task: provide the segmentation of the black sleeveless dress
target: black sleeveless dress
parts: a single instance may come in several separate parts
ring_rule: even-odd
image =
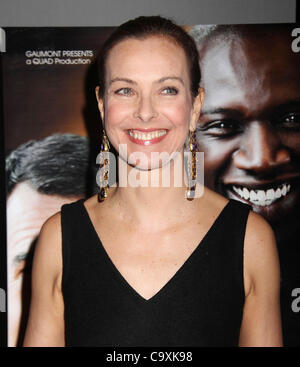
[[[182,266],[161,290],[148,300],[139,295],[127,282],[111,261],[96,233],[82,200],[73,203],[63,205],[61,210],[63,271],[62,286],[65,308],[65,328],[66,346],[109,346],[113,347],[144,346],[178,347],[205,346],[237,346],[242,317],[244,300],[243,267],[243,254],[245,229],[250,206],[230,199],[198,246]]]

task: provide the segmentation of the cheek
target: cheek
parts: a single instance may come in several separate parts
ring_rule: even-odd
[[[120,104],[115,102],[108,102],[106,106],[105,107],[105,126],[107,130],[110,130],[117,126],[121,125],[120,124],[128,114],[128,106],[120,106]]]
[[[191,110],[190,110],[189,106],[186,101],[183,101],[183,102],[170,105],[162,105],[160,108],[160,113],[168,119],[174,126],[174,127],[182,129],[187,131],[189,127]]]
[[[228,167],[230,164],[232,155],[235,149],[236,145],[233,141],[222,141],[214,138],[214,139],[197,134],[197,140],[199,151],[204,152],[204,163],[205,173],[212,175],[216,175],[224,167]]]
[[[120,108],[120,104],[115,102],[110,102],[105,107],[105,120],[104,122],[105,126],[105,130],[107,134],[109,141],[118,152],[118,146],[122,141],[124,139],[122,126],[124,122],[128,117],[128,107],[124,107]]]
[[[292,133],[282,134],[281,139],[282,143],[291,151],[295,153],[299,160],[300,152],[300,132],[294,132]]]

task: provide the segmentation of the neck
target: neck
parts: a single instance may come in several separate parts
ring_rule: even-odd
[[[192,206],[190,202],[185,198],[187,188],[185,184],[186,180],[183,162],[183,155],[178,154],[173,160],[159,168],[151,170],[141,170],[127,165],[127,187],[118,186],[111,198],[112,202],[118,203],[118,207],[121,211],[124,219],[133,222],[140,227],[153,231],[155,229],[160,230],[171,222],[175,223],[183,219],[182,216],[188,215],[189,210]]]

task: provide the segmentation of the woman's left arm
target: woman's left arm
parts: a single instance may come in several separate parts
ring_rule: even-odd
[[[269,224],[263,218],[252,212],[250,212],[247,225],[244,244],[244,276],[245,300],[242,323],[240,333],[239,346],[254,346],[274,347],[282,346],[282,337],[280,307],[280,275],[279,262],[274,234]]]

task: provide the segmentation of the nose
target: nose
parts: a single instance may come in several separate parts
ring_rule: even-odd
[[[252,171],[257,173],[261,173],[275,169],[290,162],[290,154],[287,148],[282,143],[277,129],[266,122],[260,122],[251,122],[238,150],[233,155],[234,165],[240,169]]]
[[[157,117],[158,114],[156,110],[152,99],[151,96],[141,96],[138,101],[137,107],[134,113],[134,118],[138,118],[144,122],[149,122],[152,118]]]

